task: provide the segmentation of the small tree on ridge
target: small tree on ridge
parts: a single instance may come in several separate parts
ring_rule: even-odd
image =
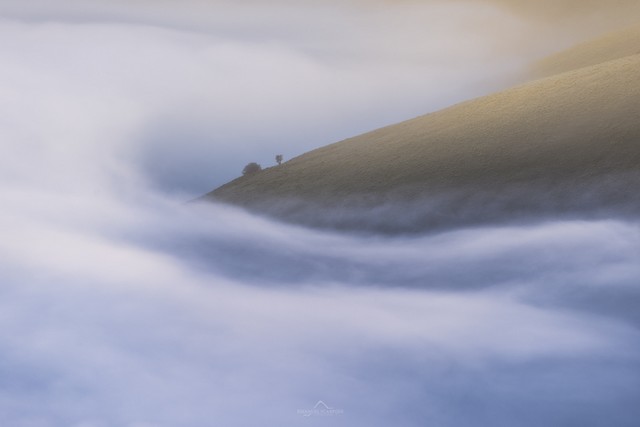
[[[242,172],[243,175],[249,175],[254,174],[262,170],[262,167],[257,163],[254,162],[247,164],[244,168]]]

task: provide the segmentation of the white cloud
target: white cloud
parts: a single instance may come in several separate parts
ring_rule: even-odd
[[[294,7],[290,5],[248,6],[194,3],[189,7],[168,3],[59,2],[53,9],[46,4],[3,2],[6,19],[0,22],[2,73],[3,148],[15,158],[5,161],[4,174],[8,179],[38,183],[45,175],[51,186],[70,188],[102,179],[108,181],[122,174],[128,182],[136,172],[160,189],[185,192],[194,197],[238,175],[245,163],[256,160],[269,165],[277,152],[289,157],[354,134],[433,110],[502,85],[501,80],[526,60],[496,53],[503,50],[502,38],[486,31],[486,25],[517,35],[525,24],[487,7],[431,4],[401,8],[339,6],[335,4]]]
[[[346,411],[337,425],[386,425],[394,419],[405,425],[423,425],[425,421],[463,425],[478,418],[521,420],[504,407],[520,406],[533,426],[565,419],[590,424],[575,405],[594,405],[598,416],[627,423],[630,415],[623,396],[638,394],[635,385],[638,341],[636,311],[638,267],[638,225],[615,222],[560,222],[527,227],[475,229],[409,239],[387,239],[331,235],[275,224],[224,206],[180,207],[160,199],[123,203],[108,198],[64,197],[37,198],[24,193],[4,194],[0,251],[3,260],[0,340],[3,356],[0,407],[10,425],[68,426],[84,422],[107,426],[152,423],[162,426],[205,426],[213,418],[227,425],[252,425],[259,421],[292,427],[301,422],[296,410],[312,407],[319,398]],[[540,398],[540,393],[566,405],[552,408]],[[583,372],[590,372],[590,390],[583,391]],[[463,403],[465,396],[483,407],[482,412]],[[628,306],[600,301],[624,297]]]
[[[501,76],[514,66],[510,60],[488,65],[484,62],[505,46],[469,23],[473,15],[517,33],[519,18],[505,18],[493,9],[413,5],[404,10],[320,2],[307,9],[284,2],[277,5],[198,2],[40,2],[2,1],[0,28],[0,232],[0,424],[19,427],[196,426],[315,425],[323,419],[302,420],[296,410],[311,408],[319,399],[346,412],[330,421],[334,425],[556,425],[562,423],[632,425],[638,417],[633,403],[638,399],[638,223],[617,221],[560,221],[544,224],[460,230],[408,239],[342,236],[281,225],[224,206],[184,207],[147,189],[148,181],[165,190],[181,190],[193,196],[234,175],[249,160],[269,161],[276,151],[289,156],[340,137],[431,109],[490,88],[485,79],[496,72]]]

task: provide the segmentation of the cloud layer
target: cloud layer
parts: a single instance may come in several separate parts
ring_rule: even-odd
[[[237,175],[247,161],[269,162],[276,152],[289,156],[319,145],[463,99],[504,84],[522,62],[550,46],[536,45],[519,57],[492,61],[513,47],[495,34],[528,35],[533,22],[481,3],[423,3],[390,8],[381,2],[326,3],[301,6],[299,2],[253,3],[251,7],[229,2],[97,1],[22,2],[7,0],[0,5],[0,148],[0,425],[23,427],[179,427],[280,425],[389,426],[636,425],[640,387],[639,297],[640,229],[636,220],[552,221],[458,229],[417,237],[344,236],[277,224],[228,207],[184,205],[180,202]],[[321,401],[339,413],[303,417]]]
[[[133,206],[99,198],[42,199],[33,194],[3,194],[3,221],[2,322],[0,337],[3,357],[0,402],[3,423],[18,426],[207,426],[213,419],[226,425],[247,426],[260,422],[287,426],[326,422],[322,416],[303,417],[298,410],[312,409],[319,399],[344,412],[330,416],[336,425],[467,425],[478,422],[495,425],[531,425],[567,423],[596,426],[605,421],[632,426],[638,414],[633,403],[640,396],[638,323],[640,236],[638,223],[605,222],[555,222],[526,227],[499,227],[463,230],[411,239],[360,238],[323,234],[271,223],[227,207],[180,207],[157,198]]]
[[[515,71],[545,50],[555,50],[544,42],[532,43],[535,26],[520,17],[482,3],[414,3],[391,7],[377,2],[291,4],[282,2],[241,5],[224,2],[60,2],[4,2],[0,5],[2,38],[3,140],[22,147],[3,169],[9,178],[36,181],[55,179],[57,185],[74,186],[79,180],[74,177],[89,175],[90,183],[102,172],[110,183],[123,173],[128,183],[135,174],[158,190],[195,196],[238,176],[244,165],[251,161],[273,165],[275,154],[283,154],[286,159],[322,145],[504,87],[517,79]],[[18,164],[31,164],[26,177],[16,178]]]

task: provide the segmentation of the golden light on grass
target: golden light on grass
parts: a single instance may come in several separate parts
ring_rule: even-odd
[[[262,210],[265,203],[293,200],[315,206],[342,206],[357,198],[366,198],[371,205],[393,202],[394,196],[430,198],[448,192],[500,192],[527,188],[516,197],[526,201],[527,191],[541,193],[561,186],[568,195],[586,183],[608,180],[609,189],[629,185],[627,181],[615,182],[618,176],[640,176],[640,54],[627,55],[636,46],[631,41],[639,34],[638,27],[597,40],[549,59],[546,67],[565,71],[566,67],[577,69],[535,81],[495,94],[462,103],[438,112],[419,117],[314,150],[275,167],[268,168],[255,175],[241,177],[215,190],[204,197]],[[580,67],[589,58],[602,63]],[[616,49],[605,49],[607,44],[613,44]],[[616,190],[618,200],[624,197]]]
[[[535,64],[534,70],[534,74],[538,76],[549,76],[589,66],[616,59],[622,58],[633,55],[640,54],[640,23],[622,30],[611,32],[601,37],[578,45],[565,51],[556,54],[542,60]]]

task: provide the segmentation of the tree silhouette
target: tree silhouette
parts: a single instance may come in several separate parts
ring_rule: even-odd
[[[281,154],[277,154],[275,158],[277,163],[279,164],[277,165],[281,165],[281,164],[283,160],[283,155]]]
[[[254,162],[247,164],[244,168],[242,172],[243,175],[249,175],[254,174],[262,170],[262,167],[257,163]]]

